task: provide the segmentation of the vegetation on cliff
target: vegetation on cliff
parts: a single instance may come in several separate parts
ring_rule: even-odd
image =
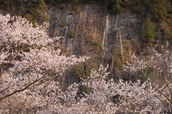
[[[115,16],[122,13],[127,10],[130,10],[134,14],[141,20],[143,25],[141,25],[142,27],[141,33],[142,37],[140,38],[142,43],[146,43],[146,45],[154,47],[153,46],[152,44],[160,43],[162,44],[166,43],[167,47],[171,48],[170,47],[169,45],[172,35],[171,31],[172,25],[172,10],[170,9],[171,5],[171,2],[167,0],[12,0],[14,1],[6,0],[0,0],[0,9],[4,10],[4,13],[9,13],[12,15],[19,15],[25,18],[31,22],[32,22],[33,26],[36,27],[36,23],[41,24],[45,21],[49,21],[48,9],[53,6],[57,7],[60,9],[68,8],[75,11],[77,7],[77,6],[87,4],[100,5],[105,6],[109,13],[114,15]],[[85,32],[87,39],[87,43],[91,43],[89,44],[92,45],[92,49],[96,55],[94,56],[101,56],[102,46],[103,44],[100,39],[97,39],[95,35],[90,35],[91,31],[88,33]],[[116,50],[120,50],[118,46],[114,46],[113,52],[111,51],[112,56],[113,60],[115,66],[120,66],[119,70],[123,64],[127,61],[129,56],[125,57],[124,56],[124,60],[120,59],[122,58],[113,54],[118,54]],[[83,43],[80,40],[80,42],[75,50],[79,51],[78,52],[77,54],[81,55],[86,53],[88,49],[84,49]],[[69,28],[68,37],[74,41],[75,35],[77,38],[77,34],[74,28]],[[142,44],[139,48],[135,49],[135,52],[140,49],[140,50],[144,49]],[[127,51],[131,46],[128,46],[124,47],[125,54]],[[94,61],[92,63],[89,67],[90,70],[94,62],[98,66],[98,62]],[[162,34],[163,37],[158,37],[159,34]],[[130,44],[131,42],[130,41],[125,43],[126,44]],[[125,40],[121,42],[124,44]],[[83,69],[82,72],[84,71]]]
[[[171,80],[172,52],[168,50],[169,45],[172,35],[171,29],[172,25],[172,11],[170,11],[170,3],[166,0],[62,0],[16,0],[12,1],[8,0],[0,0],[0,8],[13,15],[17,14],[30,20],[32,24],[25,19],[17,16],[11,17],[8,15],[0,15],[0,28],[1,35],[0,40],[2,41],[0,44],[0,94],[0,102],[1,104],[0,113],[76,113],[80,112],[85,113],[159,113],[172,113],[172,95]],[[48,23],[38,27],[36,23],[41,24],[45,21],[49,21],[47,13],[48,9],[53,5],[63,9],[67,6],[72,11],[76,11],[77,5],[84,4],[84,3],[91,4],[101,5],[105,6],[110,14],[118,15],[122,13],[126,10],[129,10],[136,14],[136,18],[140,18],[141,30],[142,31],[141,38],[142,43],[137,48],[132,50],[136,50],[137,53],[140,48],[147,50],[140,57],[133,54],[131,60],[127,54],[131,47],[133,38],[121,38],[121,34],[119,35],[123,49],[120,50],[119,45],[114,43],[109,50],[102,49],[103,42],[95,35],[97,34],[89,35],[96,30],[91,29],[84,33],[78,35],[78,30],[68,25],[60,25],[61,29],[65,28],[65,38],[73,42],[78,38],[79,40],[75,42],[76,44],[76,49],[72,47],[75,51],[76,56],[63,55],[67,49],[65,46],[63,47],[64,53],[59,52],[59,48],[62,48],[61,43],[65,42],[62,37],[49,38],[47,31]],[[74,84],[68,86],[66,78],[69,70],[77,77]],[[91,59],[86,62],[84,62],[87,57],[79,58],[75,57],[82,54],[85,55],[88,51],[90,49]],[[113,73],[117,76],[120,69],[123,80],[118,80],[119,78],[108,75]],[[121,33],[120,29],[112,31],[114,36]],[[161,89],[153,83],[164,84]],[[110,65],[110,67],[102,67],[101,63]],[[63,88],[63,82],[67,85],[66,88]],[[80,28],[84,28],[82,31],[86,31],[84,27],[80,25]],[[164,50],[164,40],[167,46]],[[124,59],[122,51],[126,52],[125,53]],[[160,82],[157,82],[159,77],[161,78]],[[71,13],[67,14],[70,19]],[[162,37],[157,37],[160,33]],[[84,35],[89,37],[82,38]],[[14,4],[12,9],[9,8]],[[88,45],[87,48],[83,46]]]
[[[4,10],[4,13],[9,13],[12,15],[19,15],[25,18],[31,22],[32,22],[33,26],[36,27],[36,23],[41,24],[45,21],[49,21],[49,17],[47,13],[49,8],[53,6],[56,6],[60,8],[60,9],[69,8],[72,10],[76,9],[78,5],[88,4],[101,5],[106,7],[108,11],[109,12],[114,15],[114,16],[122,13],[127,10],[133,11],[131,12],[135,14],[136,14],[137,18],[140,18],[143,23],[142,30],[142,36],[140,41],[149,45],[150,46],[154,46],[151,44],[161,43],[165,41],[167,46],[168,48],[169,46],[170,40],[172,36],[171,30],[172,26],[172,10],[170,9],[171,5],[171,2],[167,0],[12,0],[14,1],[6,0],[0,0],[0,9]],[[96,37],[95,36],[91,36],[89,32],[85,34],[89,37],[87,42],[91,42],[93,46],[93,51],[94,49],[97,54],[102,51],[101,46],[102,44],[100,39],[96,39],[94,42],[92,37]],[[76,31],[70,28],[69,31],[68,36],[73,39],[74,39],[76,35]],[[83,54],[85,53],[84,48],[81,48],[82,42],[80,42],[79,46],[81,46],[76,49],[77,50]],[[120,61],[120,57],[113,56],[116,58],[114,60],[119,62]],[[158,33],[163,34],[161,38],[156,36],[160,34]],[[115,47],[115,50],[120,50]],[[123,62],[120,62],[120,64],[123,64]],[[129,58],[123,58],[127,60],[127,59]],[[119,66],[123,66],[121,65],[118,64]],[[126,47],[126,51],[128,47]]]

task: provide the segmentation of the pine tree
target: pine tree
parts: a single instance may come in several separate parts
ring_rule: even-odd
[[[144,23],[144,30],[143,35],[146,41],[149,45],[154,41],[154,25],[152,21],[151,22],[151,17],[152,16],[148,15],[145,20]]]

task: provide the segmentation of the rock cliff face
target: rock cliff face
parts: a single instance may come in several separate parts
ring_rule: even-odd
[[[136,39],[134,40],[141,38],[142,23],[135,15],[128,11],[122,14],[118,15],[115,16],[110,14],[105,6],[104,6],[83,5],[79,6],[78,6],[76,10],[64,9],[60,9],[56,7],[51,8],[49,11],[50,28],[49,29],[50,36],[64,36],[64,38],[61,45],[65,48],[66,48],[69,55],[74,54],[78,54],[77,49],[81,47],[81,45],[85,47],[90,47],[89,43],[92,42],[93,44],[97,42],[96,41],[100,40],[102,42],[102,46],[103,50],[107,50],[111,49],[114,44],[120,45],[119,40],[119,35],[121,32],[121,37],[125,39]],[[73,38],[70,37],[70,30],[74,30],[75,32],[75,37]],[[82,53],[84,54],[84,50]]]
[[[63,40],[61,45],[66,49],[69,55],[74,54],[78,54],[77,51],[79,47],[80,49],[82,44],[82,46],[86,46],[88,43],[89,42],[94,42],[99,39],[100,40],[102,40],[103,34],[106,27],[106,16],[107,12],[105,7],[92,6],[88,5],[83,5],[85,6],[78,6],[76,10],[74,11],[73,11],[69,9],[60,10],[60,9],[54,7],[50,9],[50,19],[49,17],[50,23],[50,28],[49,30],[50,36],[64,36],[64,40]],[[70,35],[70,31],[73,30],[75,31],[75,35],[74,38],[71,38]],[[81,53],[85,54],[83,49]]]
[[[117,48],[122,54],[122,56],[127,56],[127,52],[129,57],[132,52],[131,48],[139,46],[139,39],[141,39],[142,23],[140,19],[136,18],[136,16],[129,11],[127,11],[119,15],[113,16],[115,15],[110,14],[105,6],[89,5],[80,5],[74,10],[69,9],[71,8],[65,9],[60,9],[57,7],[52,7],[49,11],[49,20],[50,24],[49,31],[50,36],[65,36],[61,41],[61,47],[65,54],[70,56],[71,54],[78,55],[85,55],[90,56],[90,54],[93,59],[95,56],[99,56],[99,58],[103,58],[99,63],[111,64],[111,71],[113,71],[111,76],[114,78],[118,75],[119,78],[121,76],[114,71],[114,67],[112,59],[113,57],[113,50]],[[68,83],[72,83],[77,78],[72,74],[75,74],[71,71],[68,76],[62,79],[62,86],[64,86]],[[95,51],[100,48],[99,52]],[[75,33],[71,33],[72,30]],[[70,34],[74,34],[73,36]]]

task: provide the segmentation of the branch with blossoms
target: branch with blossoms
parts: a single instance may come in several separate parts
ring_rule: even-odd
[[[13,92],[4,96],[1,98],[0,97],[0,102],[4,99],[5,99],[15,94],[25,90],[27,89],[34,84],[44,78],[44,76],[36,80],[31,83],[30,83],[25,87],[22,89],[16,90]],[[7,89],[9,89],[9,87],[5,89],[0,92],[1,93]]]
[[[171,83],[172,85],[171,77],[171,73],[172,59],[172,55],[170,51],[162,48],[162,53],[158,53],[157,51],[153,50],[148,58],[139,58],[135,56],[135,54],[133,55],[131,59],[131,64],[127,63],[127,65],[124,65],[124,71],[132,73],[139,72],[145,77],[148,78],[152,85],[165,99],[161,99],[162,102],[166,101],[169,106],[169,110],[171,110],[172,102],[172,92]],[[153,80],[151,80],[149,76],[145,71],[145,69],[151,68],[155,69],[151,71],[154,72],[158,72],[160,73],[156,76],[159,77],[159,75],[164,82],[165,82],[163,86],[160,88],[157,87],[157,83],[156,85]]]
[[[67,57],[60,54],[60,49],[56,49],[54,42],[57,43],[62,37],[49,38],[48,34],[46,31],[48,24],[44,23],[44,26],[39,26],[33,27],[32,23],[30,23],[24,18],[16,16],[12,17],[9,15],[4,15],[0,14],[0,94],[0,113],[16,113],[19,111],[23,113],[27,113],[27,109],[31,109],[38,106],[43,107],[47,106],[52,97],[49,96],[49,92],[52,93],[51,90],[53,89],[46,90],[49,84],[54,83],[56,88],[59,88],[59,83],[53,78],[59,75],[63,75],[64,72],[70,67],[75,65],[80,62],[84,62],[84,61],[89,58],[84,56],[79,58],[75,56]],[[24,103],[21,110],[20,104]],[[9,107],[15,107],[13,108],[7,108]]]
[[[134,73],[134,72],[141,71],[149,65],[161,71],[167,71],[167,77],[165,77],[167,88],[165,85],[160,89],[152,84],[149,80],[142,83],[139,79],[135,82],[119,80],[117,84],[112,80],[107,79],[109,72],[107,72],[107,67],[100,66],[99,70],[92,70],[90,76],[86,79],[84,79],[80,82],[69,85],[66,91],[62,91],[60,84],[61,83],[53,78],[62,75],[70,68],[80,62],[84,62],[89,57],[82,57],[78,58],[74,56],[68,57],[61,55],[59,49],[55,49],[53,43],[60,38],[51,39],[46,32],[45,27],[39,26],[35,28],[25,19],[20,17],[13,17],[0,15],[0,60],[1,64],[0,79],[0,113],[36,113],[40,114],[45,113],[49,114],[54,113],[161,113],[172,112],[171,108],[171,104],[165,96],[170,96],[171,93],[169,87],[171,87],[170,78],[170,72],[171,62],[170,64],[171,57],[164,61],[163,58],[169,56],[154,54],[158,56],[151,57],[152,61],[148,61],[142,59],[138,59],[135,55],[133,63],[126,66],[124,66],[124,70]],[[80,86],[88,88],[88,91],[79,92],[79,88]],[[13,23],[9,23],[10,20],[14,20]]]
[[[62,113],[66,112],[67,113],[79,113],[77,112],[84,113],[131,113],[158,113],[167,112],[169,109],[168,105],[164,104],[169,101],[162,95],[153,87],[151,82],[148,80],[143,83],[142,84],[140,80],[138,80],[134,83],[130,81],[128,82],[124,82],[123,80],[119,80],[117,84],[112,80],[107,80],[106,78],[110,72],[106,72],[107,68],[101,65],[99,69],[97,70],[92,70],[90,76],[86,79],[82,79],[82,82],[73,84],[68,87],[67,91],[63,92],[61,91],[56,98],[61,100],[64,103],[59,102],[59,104],[56,104],[56,107],[51,108],[51,111]],[[79,91],[78,87],[82,85],[91,89],[88,93],[83,91],[81,95],[78,96],[78,91]],[[47,113],[48,110],[43,110],[45,111],[41,111],[41,113]]]

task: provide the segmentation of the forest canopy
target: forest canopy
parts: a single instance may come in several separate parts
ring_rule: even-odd
[[[0,0],[0,9],[13,10],[9,8],[15,5],[13,4],[15,4],[17,11],[15,15],[20,15],[29,19],[29,17],[37,20],[36,17],[36,13],[38,9],[40,10],[44,10],[46,6],[58,6],[62,7],[63,5],[70,4],[73,9],[75,9],[77,5],[84,4],[92,4],[105,5],[111,13],[115,15],[123,12],[127,9],[140,16],[146,18],[147,14],[149,14],[152,16],[152,20],[157,21],[155,22],[160,22],[164,20],[168,17],[168,18],[171,17],[172,12],[170,8],[170,4],[171,4],[169,0],[16,0],[12,1],[6,0]],[[14,15],[14,11],[10,12]]]

